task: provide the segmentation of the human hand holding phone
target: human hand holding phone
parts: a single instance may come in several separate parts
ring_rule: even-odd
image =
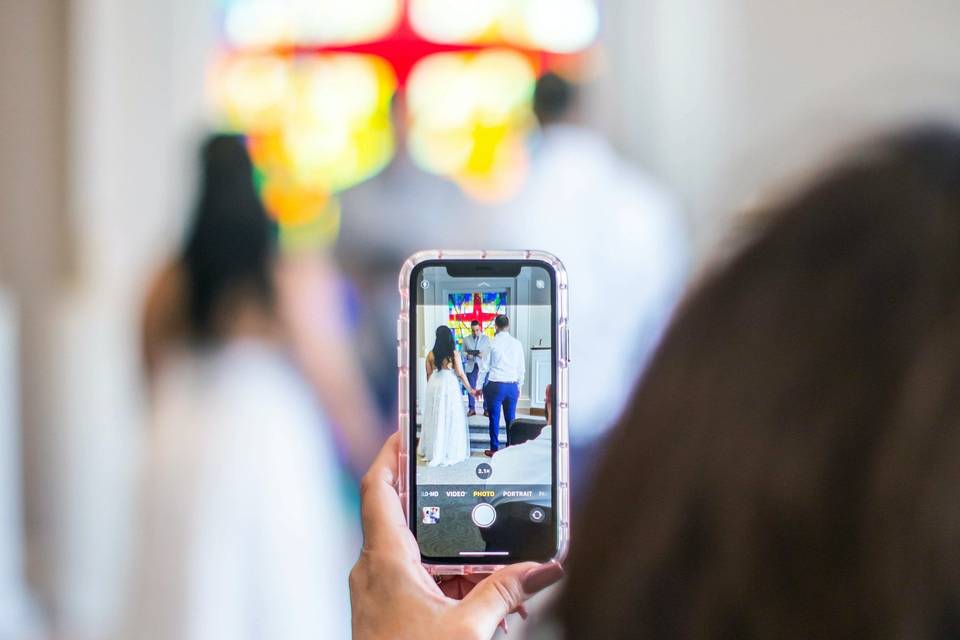
[[[394,638],[402,629],[403,637],[412,639],[445,637],[473,639],[490,638],[509,612],[521,611],[526,599],[559,580],[564,573],[558,563],[522,562],[505,567],[477,582],[465,577],[449,578],[440,586],[421,564],[419,548],[408,526],[396,488],[398,469],[399,435],[394,433],[386,442],[361,484],[361,501],[364,541],[362,552],[350,575],[353,636],[355,640]]]

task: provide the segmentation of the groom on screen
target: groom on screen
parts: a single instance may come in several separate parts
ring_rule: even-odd
[[[521,342],[509,334],[509,321],[506,315],[498,315],[495,320],[496,333],[484,358],[487,381],[483,388],[485,407],[489,408],[489,423],[490,449],[484,451],[485,455],[492,457],[499,448],[499,430],[501,407],[505,416],[507,428],[511,424],[515,417],[521,387],[524,381],[525,369],[524,349]]]

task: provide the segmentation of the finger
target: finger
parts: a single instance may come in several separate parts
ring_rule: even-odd
[[[507,614],[523,604],[526,599],[562,578],[564,572],[558,563],[552,562],[541,565],[535,563],[527,562],[507,567],[496,572],[478,584],[464,599],[459,608],[460,614],[466,618],[473,627],[481,631],[484,636],[493,634],[498,624]]]
[[[399,433],[394,433],[386,442],[361,482],[361,512],[364,537],[364,548],[369,550],[381,547],[389,547],[396,548],[399,540],[406,535],[410,535],[399,497],[395,488],[398,470]]]
[[[504,633],[504,634],[508,634],[508,626],[506,618],[504,618],[499,622],[498,627],[502,629]]]
[[[515,610],[514,613],[517,613],[523,620],[527,620],[529,614],[524,605],[520,604]]]

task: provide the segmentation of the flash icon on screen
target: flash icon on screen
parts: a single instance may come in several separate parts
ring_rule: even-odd
[[[540,289],[544,289],[545,288],[545,284],[544,280],[540,279],[537,279],[535,285],[536,283],[536,288]]]

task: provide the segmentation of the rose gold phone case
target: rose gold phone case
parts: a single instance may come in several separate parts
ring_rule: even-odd
[[[542,251],[485,251],[428,250],[415,253],[404,262],[399,275],[399,289],[401,297],[401,308],[397,326],[399,386],[398,407],[398,428],[401,434],[399,461],[400,472],[398,490],[408,524],[410,523],[411,497],[408,490],[410,428],[412,424],[409,402],[410,386],[409,352],[410,279],[415,265],[428,260],[535,260],[549,264],[556,272],[554,297],[557,304],[557,357],[558,367],[555,393],[556,399],[555,436],[557,440],[557,502],[555,506],[557,515],[557,552],[553,559],[562,563],[568,551],[570,535],[569,445],[568,438],[568,375],[569,353],[567,275],[563,265],[557,257]],[[495,571],[505,565],[477,564],[423,564],[432,575],[483,573]]]

